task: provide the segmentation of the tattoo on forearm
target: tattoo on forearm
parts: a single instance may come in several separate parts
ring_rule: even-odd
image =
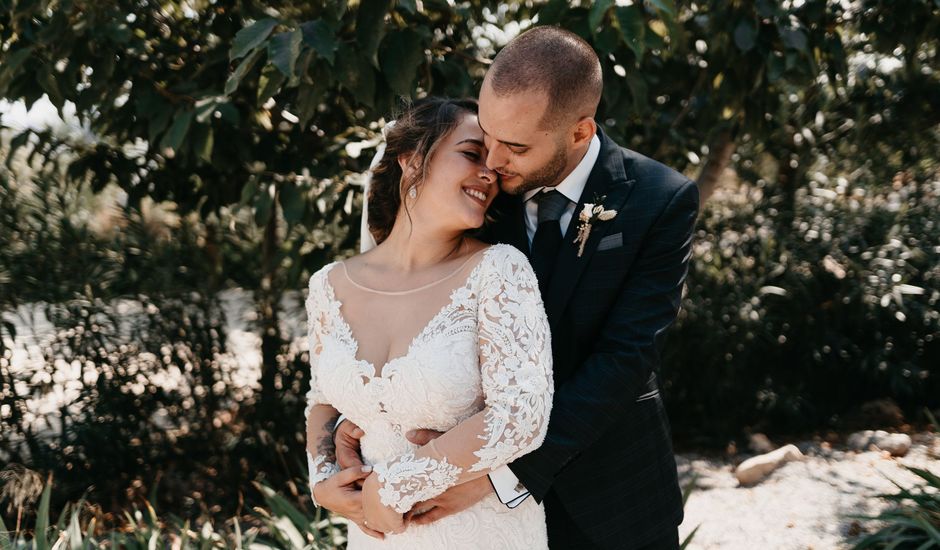
[[[326,457],[331,461],[335,461],[335,444],[333,440],[333,434],[332,429],[339,415],[331,416],[323,425],[322,430],[324,433],[317,443],[317,454]]]

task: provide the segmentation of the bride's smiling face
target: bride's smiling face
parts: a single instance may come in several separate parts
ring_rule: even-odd
[[[486,211],[499,191],[497,175],[485,165],[487,154],[478,120],[475,115],[467,114],[454,129],[438,143],[424,172],[424,177],[417,183],[416,198],[410,198],[409,189],[403,189],[403,196],[407,210],[415,223],[429,224],[443,230],[462,231],[479,227],[484,223]],[[406,176],[420,169],[403,156],[399,161]]]

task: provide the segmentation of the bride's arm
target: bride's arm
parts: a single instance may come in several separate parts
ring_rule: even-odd
[[[534,273],[525,257],[512,248],[497,256],[487,270],[481,285],[478,321],[482,385],[485,398],[485,408],[433,441],[388,463],[374,465],[375,473],[365,483],[363,497],[368,517],[369,500],[377,497],[368,490],[375,491],[382,504],[400,513],[406,512],[417,502],[435,497],[450,487],[482,476],[539,446],[546,433],[553,393],[551,342],[548,323]]]
[[[326,324],[320,281],[317,273],[310,278],[308,296],[305,303],[307,318],[307,328],[310,370],[310,387],[305,397],[306,403],[304,414],[306,426],[306,450],[311,496],[317,483],[327,479],[339,471],[335,454],[335,448],[332,437],[332,430],[339,413],[328,401],[319,388],[317,378],[320,354],[322,349],[320,335],[324,333]],[[318,506],[317,500],[314,495],[314,504]]]

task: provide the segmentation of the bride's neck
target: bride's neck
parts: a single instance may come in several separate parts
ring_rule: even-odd
[[[384,260],[399,270],[406,272],[419,270],[439,264],[452,258],[459,257],[465,249],[466,238],[464,232],[447,232],[428,230],[423,230],[419,227],[413,227],[407,223],[396,223],[388,238],[379,246],[384,249]]]

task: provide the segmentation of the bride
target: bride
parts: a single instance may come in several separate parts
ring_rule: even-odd
[[[385,154],[373,171],[368,207],[369,229],[379,245],[364,254],[323,267],[310,278],[307,303],[312,381],[305,410],[310,481],[315,503],[350,519],[348,548],[548,548],[543,507],[532,498],[509,510],[493,493],[470,508],[429,525],[408,524],[408,513],[420,513],[420,503],[443,493],[448,488],[480,477],[538,447],[546,434],[553,392],[549,327],[534,272],[523,254],[510,245],[487,245],[469,236],[484,223],[486,211],[499,190],[496,175],[485,167],[486,154],[474,100],[427,99],[408,107],[388,133]],[[340,413],[365,430],[360,446],[366,467],[340,470],[336,464],[332,430]],[[404,433],[421,427],[447,432],[421,448],[409,442]]]

